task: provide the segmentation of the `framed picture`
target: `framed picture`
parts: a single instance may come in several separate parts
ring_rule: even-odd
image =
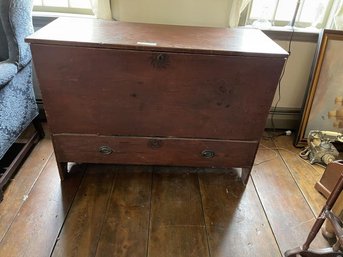
[[[310,130],[319,130],[340,132],[343,133],[343,31],[331,30],[323,30],[319,38],[318,46],[316,56],[313,67],[307,97],[303,107],[303,113],[299,129],[295,142],[295,146],[303,146],[307,144],[306,139]]]

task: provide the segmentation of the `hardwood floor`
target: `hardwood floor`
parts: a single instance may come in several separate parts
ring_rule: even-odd
[[[60,182],[50,139],[48,135],[44,140],[40,141],[5,191],[4,200],[0,205],[0,257],[28,256],[33,257],[72,257],[76,256],[155,257],[235,257],[266,256],[275,257],[282,256],[286,250],[303,244],[316,217],[325,202],[325,198],[314,189],[315,182],[319,180],[324,170],[320,167],[309,165],[298,157],[299,149],[292,147],[292,137],[284,136],[263,140],[260,146],[249,182],[245,188],[238,179],[238,170],[166,167],[110,165],[73,165],[72,170],[73,175],[62,183]],[[319,233],[312,248],[329,246]]]

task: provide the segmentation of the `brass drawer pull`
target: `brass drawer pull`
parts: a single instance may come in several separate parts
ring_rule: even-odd
[[[109,146],[101,146],[100,148],[99,146],[99,151],[101,154],[108,155],[114,152],[113,151]]]
[[[202,156],[203,157],[209,159],[213,158],[214,156],[215,158],[215,152],[211,150],[204,150],[204,152],[203,150],[201,154]]]

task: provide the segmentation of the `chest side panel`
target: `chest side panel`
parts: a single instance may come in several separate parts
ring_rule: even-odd
[[[109,135],[124,135],[222,139],[255,140],[261,136],[283,64],[283,58],[274,58],[231,56],[124,50],[46,45],[31,45],[49,124],[53,133],[71,133]]]

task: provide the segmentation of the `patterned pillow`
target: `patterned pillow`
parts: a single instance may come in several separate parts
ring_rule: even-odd
[[[6,85],[7,83],[11,81],[18,71],[17,69],[17,65],[4,61],[5,62],[0,62],[0,90],[1,88],[1,87]]]

